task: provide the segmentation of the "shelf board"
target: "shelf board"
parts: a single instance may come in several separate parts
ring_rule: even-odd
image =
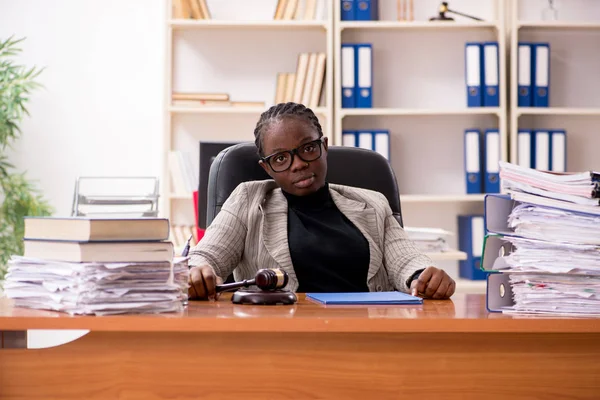
[[[448,30],[481,29],[498,28],[498,24],[494,22],[489,22],[485,21],[481,22],[458,22],[428,21],[344,21],[339,24],[341,30],[348,29],[370,29],[393,30],[416,29]]]
[[[450,203],[473,202],[481,202],[485,199],[485,194],[465,194],[461,195],[400,195],[400,200],[402,204],[411,203]]]
[[[307,29],[327,29],[327,24],[325,21],[313,20],[304,21],[304,20],[220,20],[199,20],[171,19],[168,24],[174,29],[209,29],[230,28],[267,29],[296,29],[300,30]]]
[[[193,194],[191,193],[172,193],[168,195],[168,198],[174,200],[192,200],[193,198]]]
[[[472,107],[474,108],[451,109],[429,109],[407,108],[344,108],[340,110],[340,114],[342,117],[349,116],[421,116],[444,115],[499,115],[500,109],[496,107]]]
[[[525,21],[521,21],[516,24],[518,28],[548,29],[576,29],[589,30],[600,29],[600,23],[596,22],[589,22],[567,21],[535,21],[529,22]]]
[[[454,250],[445,252],[428,253],[424,253],[428,256],[435,261],[458,261],[467,259],[467,255],[465,252]]]
[[[576,116],[579,115],[600,116],[600,108],[577,108],[555,107],[520,107],[516,109],[517,115],[572,115]]]
[[[217,107],[201,106],[203,107],[181,106],[170,106],[168,110],[172,113],[181,114],[260,114],[268,109],[268,105],[264,107],[237,107],[233,106]],[[318,107],[312,109],[315,114],[326,116],[327,114],[327,107]]]

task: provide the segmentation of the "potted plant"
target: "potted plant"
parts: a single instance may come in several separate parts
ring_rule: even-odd
[[[32,182],[27,179],[25,172],[16,171],[14,166],[9,163],[7,153],[12,143],[20,137],[21,133],[19,125],[23,117],[29,114],[26,106],[32,91],[41,85],[35,81],[41,71],[35,67],[28,68],[15,63],[14,59],[21,51],[18,44],[25,39],[15,39],[11,37],[0,41],[0,282],[3,281],[8,261],[12,255],[23,255],[24,216],[43,216],[52,214],[53,209],[38,191]]]

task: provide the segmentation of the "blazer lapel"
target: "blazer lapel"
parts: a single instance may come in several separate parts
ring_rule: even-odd
[[[298,284],[297,278],[293,267],[289,249],[287,225],[288,215],[288,207],[287,202],[280,189],[275,189],[267,199],[260,206],[263,216],[261,227],[263,242],[267,250],[271,256],[280,267],[288,273],[289,277],[288,288],[293,291],[297,290]]]
[[[331,195],[334,202],[340,211],[358,228],[368,241],[370,253],[370,259],[367,280],[370,281],[376,274],[383,264],[383,255],[378,244],[380,241],[376,214],[374,209],[370,207],[365,203],[347,198],[341,194],[334,190],[330,190]]]

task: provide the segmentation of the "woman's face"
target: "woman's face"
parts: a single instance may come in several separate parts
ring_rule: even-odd
[[[278,122],[271,124],[263,134],[262,141],[264,156],[270,159],[266,161],[259,161],[261,165],[269,175],[284,191],[293,195],[301,196],[313,193],[324,186],[327,172],[327,137],[321,137],[322,143],[313,142],[318,139],[318,133],[310,123],[296,118],[285,118]],[[290,154],[284,152],[295,150],[299,150],[293,156],[290,163]],[[310,161],[303,161],[298,154],[305,159]],[[275,172],[272,167],[281,172]]]

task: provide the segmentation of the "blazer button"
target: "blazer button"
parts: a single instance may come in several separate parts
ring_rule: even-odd
[[[381,285],[377,285],[376,288],[377,291],[380,292],[384,289],[382,287]]]

